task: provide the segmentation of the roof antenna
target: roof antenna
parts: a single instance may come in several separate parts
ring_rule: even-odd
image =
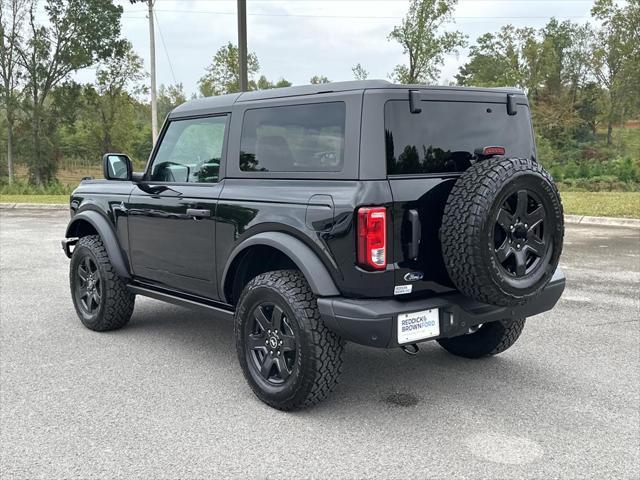
[[[417,90],[409,90],[409,101],[410,113],[415,114],[421,113],[422,109],[420,106],[420,92]]]

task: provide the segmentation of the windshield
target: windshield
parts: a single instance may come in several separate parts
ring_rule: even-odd
[[[385,134],[387,171],[388,175],[401,174],[422,174],[456,172],[462,172],[471,165],[475,158],[475,150],[488,146],[503,146],[506,151],[505,155],[511,157],[531,157],[535,156],[528,108],[524,105],[518,105],[518,113],[512,116],[508,116],[505,103],[421,101],[422,112],[418,114],[410,113],[408,100],[391,100],[385,103]]]

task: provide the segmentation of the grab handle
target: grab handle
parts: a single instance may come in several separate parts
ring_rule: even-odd
[[[411,229],[411,240],[408,246],[408,254],[409,258],[413,260],[417,259],[419,253],[421,230],[421,225],[418,211],[413,209],[408,211],[408,219],[410,223]]]

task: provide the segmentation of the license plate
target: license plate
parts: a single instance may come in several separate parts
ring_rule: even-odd
[[[440,334],[439,315],[438,309],[431,309],[418,312],[403,314],[398,315],[398,343],[400,344],[412,342],[438,336]]]

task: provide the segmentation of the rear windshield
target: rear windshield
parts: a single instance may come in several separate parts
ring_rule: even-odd
[[[507,115],[506,104],[492,103],[421,101],[422,112],[418,114],[410,113],[408,100],[391,100],[385,103],[385,132],[387,173],[391,175],[398,174],[419,174],[460,172],[469,167],[474,159],[474,150],[489,146],[503,146],[508,157],[530,157],[534,155],[531,129],[528,108],[523,105],[518,105],[518,114],[511,116]]]
[[[271,107],[247,110],[244,116],[241,138],[240,167],[241,171],[282,172],[334,172],[341,171],[343,165],[346,107],[344,102],[331,102],[302,105]]]

